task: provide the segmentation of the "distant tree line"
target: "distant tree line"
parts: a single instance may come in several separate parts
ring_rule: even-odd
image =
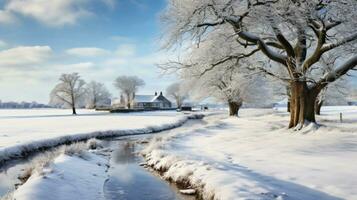
[[[0,109],[24,109],[41,108],[49,108],[53,107],[45,104],[38,103],[34,101],[32,102],[24,102],[26,101],[18,102],[12,102],[14,101],[6,102],[2,102],[0,99]]]
[[[50,94],[50,105],[57,107],[66,108],[71,108],[74,115],[76,114],[76,108],[84,108],[95,109],[102,106],[107,106],[111,104],[111,98],[112,96],[104,84],[94,81],[87,83],[82,79],[78,73],[71,73],[69,74],[62,74],[59,79],[59,83],[53,88]],[[120,106],[122,106],[130,109],[136,93],[139,87],[144,86],[144,81],[136,76],[119,76],[114,80],[114,85],[120,92]]]

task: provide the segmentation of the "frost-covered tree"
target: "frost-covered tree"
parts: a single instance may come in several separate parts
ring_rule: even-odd
[[[74,73],[70,74],[62,74],[59,79],[60,82],[57,84],[51,92],[50,97],[50,104],[52,105],[56,105],[60,104],[72,108],[72,114],[76,115],[76,106],[81,103],[85,94],[86,94],[85,85],[85,81],[81,79],[78,73]]]
[[[357,36],[357,4],[355,0],[228,0],[170,0],[163,17],[167,37],[166,46],[169,48],[176,44],[186,40],[192,40],[197,43],[204,41],[215,30],[228,25],[235,31],[235,41],[245,47],[253,53],[257,51],[267,59],[276,63],[288,73],[291,100],[290,109],[290,120],[289,127],[296,127],[300,129],[305,122],[315,122],[315,102],[318,95],[324,88],[357,66],[356,44]],[[341,56],[333,69],[323,74],[311,76],[322,56],[337,50]],[[270,69],[264,69],[268,74]]]
[[[267,94],[270,90],[260,83],[265,78],[257,74],[253,75],[249,67],[244,67],[245,65],[258,64],[255,60],[248,60],[242,50],[237,44],[233,42],[228,30],[218,30],[213,34],[208,37],[206,41],[202,42],[199,47],[193,45],[187,52],[184,57],[185,59],[179,62],[170,62],[161,67],[166,70],[180,68],[179,72],[184,82],[184,88],[190,91],[190,96],[196,100],[201,100],[210,97],[214,97],[217,101],[227,103],[229,107],[229,116],[237,116],[239,110],[244,103],[261,103],[263,94]],[[227,58],[225,57],[231,55]]]
[[[108,99],[112,98],[111,97],[111,95],[107,88],[106,88],[104,84],[94,81],[92,81],[86,85],[86,92],[87,90],[86,97],[86,101],[87,105],[86,107],[91,109],[98,108],[96,107],[104,104],[107,103]]]
[[[131,108],[131,105],[136,93],[139,88],[140,87],[145,85],[144,81],[136,76],[118,76],[114,82],[114,86],[122,92],[120,93],[124,95],[127,108]]]
[[[246,103],[261,102],[261,99],[258,99],[258,97],[262,97],[262,91],[263,93],[267,92],[263,90],[259,90],[258,84],[261,77],[254,76],[249,78],[245,77],[245,75],[240,73],[236,70],[238,69],[225,66],[220,66],[211,71],[208,72],[201,76],[195,76],[193,72],[189,69],[186,69],[182,78],[186,81],[186,85],[190,90],[192,98],[196,100],[201,100],[209,97],[213,97],[215,99],[219,102],[226,103],[228,104],[229,112],[229,116],[237,116],[240,109],[244,102]]]
[[[187,92],[185,88],[184,90],[179,82],[175,82],[177,83],[173,83],[167,87],[166,92],[167,95],[175,100],[176,104],[178,108],[182,108],[180,107],[182,106],[184,101],[187,97]]]

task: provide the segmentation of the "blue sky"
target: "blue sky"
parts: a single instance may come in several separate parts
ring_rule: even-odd
[[[0,67],[1,71],[0,78],[0,99],[4,101],[11,101],[31,100],[47,103],[49,99],[49,93],[62,73],[78,72],[86,81],[95,80],[104,83],[116,97],[119,93],[112,86],[113,80],[120,75],[136,75],[145,80],[146,86],[138,93],[151,93],[158,89],[164,91],[168,84],[174,81],[173,77],[162,77],[154,64],[168,58],[168,53],[159,50],[160,27],[159,20],[159,14],[165,6],[165,0],[33,0],[0,0]]]

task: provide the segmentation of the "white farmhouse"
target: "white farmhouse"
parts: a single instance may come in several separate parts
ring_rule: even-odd
[[[135,97],[133,102],[133,106],[134,108],[143,109],[167,109],[172,107],[172,103],[165,97],[163,95],[161,91],[159,95],[158,95],[156,91],[154,95],[135,95]]]

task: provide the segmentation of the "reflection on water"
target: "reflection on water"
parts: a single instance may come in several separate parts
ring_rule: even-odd
[[[174,191],[168,184],[152,174],[142,167],[141,168],[138,164],[140,158],[135,154],[135,144],[131,142],[118,141],[117,145],[120,146],[112,153],[111,167],[109,171],[110,177],[104,186],[104,192],[106,200],[173,200],[180,199]]]
[[[118,146],[112,154],[112,162],[123,165],[124,164],[128,164],[132,163],[136,161],[136,156],[134,155],[135,151],[135,147],[134,143],[129,141],[130,142],[118,142],[119,144]]]

